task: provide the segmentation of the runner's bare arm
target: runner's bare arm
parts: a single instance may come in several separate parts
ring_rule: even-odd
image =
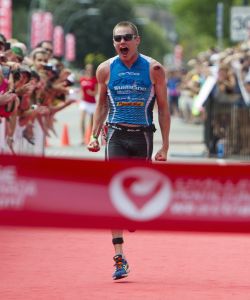
[[[96,74],[98,85],[97,100],[97,104],[95,112],[93,118],[93,123],[92,134],[89,145],[88,146],[89,151],[93,151],[95,152],[100,150],[98,139],[100,133],[103,125],[106,119],[108,111],[107,90],[107,84],[109,76],[109,61],[106,61],[99,65]]]
[[[158,107],[158,119],[162,137],[162,146],[155,156],[155,160],[159,161],[163,161],[167,160],[167,156],[169,145],[170,120],[170,115],[169,111],[167,94],[166,83],[166,73],[164,68],[161,64],[154,60],[151,64],[151,76],[155,87],[156,99]]]

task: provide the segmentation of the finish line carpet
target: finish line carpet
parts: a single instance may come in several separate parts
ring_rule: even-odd
[[[113,281],[111,277],[113,270],[113,251],[110,232],[105,230],[85,230],[0,227],[0,264],[1,268],[0,277],[0,300],[14,299],[37,300],[57,299],[62,300],[87,299],[106,299],[111,300],[136,299],[205,300],[209,299],[224,300],[236,299],[243,300],[250,300],[250,257],[249,253],[250,245],[250,235],[218,234],[171,233],[140,231],[133,233],[125,232],[125,251],[130,264],[131,272],[128,278],[118,281]]]

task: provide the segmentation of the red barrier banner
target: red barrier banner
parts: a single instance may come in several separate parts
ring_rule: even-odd
[[[237,165],[233,164],[224,165],[214,164],[169,163],[149,163],[137,161],[128,161],[122,160],[109,162],[89,160],[43,158],[23,156],[2,156],[0,158],[0,225],[47,226],[68,227],[105,228],[130,228],[152,230],[197,231],[224,232],[250,232],[250,165],[246,164]]]

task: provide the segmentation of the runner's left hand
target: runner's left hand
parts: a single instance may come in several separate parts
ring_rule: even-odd
[[[158,161],[167,161],[167,150],[165,150],[162,148],[156,153],[155,158],[155,160]]]

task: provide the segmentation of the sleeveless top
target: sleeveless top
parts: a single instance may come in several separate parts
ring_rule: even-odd
[[[118,124],[121,123],[145,126],[152,125],[153,119],[153,109],[155,101],[155,93],[153,85],[150,78],[150,64],[151,58],[141,54],[140,54],[133,65],[129,68],[125,66],[118,56],[116,56],[110,59],[110,78],[108,84],[108,94],[109,108],[108,123]]]

